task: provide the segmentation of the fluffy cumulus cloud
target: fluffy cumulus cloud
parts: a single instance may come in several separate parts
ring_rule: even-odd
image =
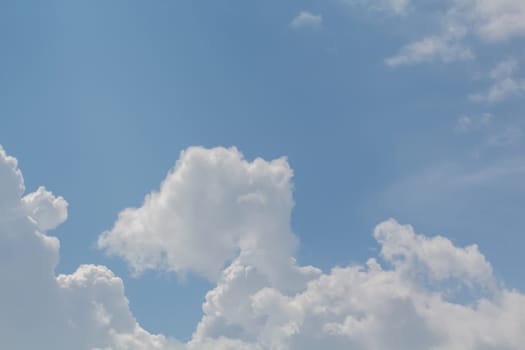
[[[57,197],[42,187],[35,192],[22,196],[25,190],[22,174],[18,168],[16,159],[7,155],[0,146],[0,284],[0,349],[52,349],[56,350],[87,349],[164,349],[168,346],[175,348],[175,344],[163,336],[151,335],[141,328],[130,313],[122,281],[104,266],[82,265],[73,274],[55,276],[54,271],[59,258],[59,240],[47,235],[46,231],[54,228],[67,219],[67,202],[61,197]]]
[[[293,204],[291,178],[293,173],[284,157],[267,163],[260,158],[248,163],[237,149],[216,148],[211,150],[200,148],[190,148],[180,154],[180,158],[161,185],[160,190],[149,194],[140,208],[130,208],[121,212],[113,228],[99,238],[98,244],[110,254],[123,257],[137,273],[147,269],[160,269],[183,274],[188,271],[198,273],[214,281],[218,279],[226,263],[239,256],[271,275],[274,280],[290,278],[279,267],[285,265],[293,255],[298,242],[290,227],[290,218]]]
[[[398,224],[395,220],[389,220],[377,226],[373,234],[381,246],[381,255],[386,267],[373,258],[362,266],[338,267],[327,273],[311,279],[299,293],[291,294],[270,286],[257,269],[236,261],[224,271],[223,277],[216,288],[208,293],[204,307],[205,314],[189,346],[227,346],[225,342],[241,340],[246,348],[255,349],[421,349],[519,349],[524,339],[518,326],[525,318],[525,296],[516,292],[497,289],[490,265],[475,245],[459,248],[443,237],[429,238],[416,234],[411,227]],[[451,302],[457,292],[472,295],[473,301],[468,306]],[[473,296],[483,290],[489,298]],[[503,322],[494,327],[494,317]]]
[[[100,236],[99,244],[107,253],[122,257],[136,273],[148,269],[159,269],[181,274],[192,272],[208,277],[216,285],[206,295],[203,305],[203,316],[189,342],[182,344],[162,335],[152,335],[138,325],[129,310],[122,281],[106,267],[85,265],[72,274],[56,276],[53,271],[58,259],[59,241],[44,233],[66,219],[66,202],[43,189],[23,197],[23,181],[15,159],[0,151],[0,166],[1,212],[0,231],[0,275],[3,287],[0,291],[0,347],[12,349],[92,349],[281,350],[289,349],[436,350],[521,350],[525,341],[522,326],[525,322],[525,294],[504,287],[494,278],[491,266],[475,244],[459,248],[444,236],[429,237],[416,233],[413,228],[390,219],[378,225],[372,232],[380,248],[379,255],[360,265],[336,267],[325,273],[312,266],[301,266],[293,259],[298,240],[290,228],[290,217],[293,204],[291,170],[286,159],[247,161],[236,148],[191,148],[184,151],[157,191],[147,195],[142,206],[123,210],[113,228]]]
[[[323,21],[322,15],[317,15],[312,13],[308,11],[302,11],[291,21],[290,25],[293,29],[314,28],[321,28]]]

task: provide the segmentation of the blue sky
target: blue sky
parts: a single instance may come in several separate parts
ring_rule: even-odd
[[[56,273],[73,273],[80,264],[103,264],[122,278],[133,315],[144,329],[188,341],[202,316],[202,302],[214,282],[191,272],[185,276],[163,271],[149,271],[134,277],[124,261],[97,248],[99,234],[112,228],[123,208],[142,206],[145,194],[157,189],[179,157],[181,151],[191,146],[236,146],[250,162],[258,156],[268,161],[285,155],[293,171],[294,206],[291,225],[300,242],[296,258],[300,265],[314,265],[327,274],[333,266],[363,264],[381,249],[371,233],[376,225],[391,217],[428,236],[444,235],[459,247],[476,244],[492,266],[497,280],[510,288],[525,289],[522,276],[525,216],[524,100],[525,90],[523,26],[498,22],[501,9],[494,9],[494,18],[482,1],[467,17],[469,1],[427,2],[382,1],[373,5],[366,1],[180,1],[129,1],[11,1],[0,4],[0,41],[2,45],[0,91],[0,143],[7,153],[17,158],[29,193],[42,185],[69,202],[67,221],[49,234],[60,238],[60,259]],[[504,0],[519,11],[525,21],[525,11],[518,1]]]

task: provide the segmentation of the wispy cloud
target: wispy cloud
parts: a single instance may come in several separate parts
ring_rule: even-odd
[[[480,116],[472,116],[464,115],[459,117],[454,128],[454,131],[459,134],[469,132],[469,131],[482,129],[488,127],[491,123],[493,119],[493,115],[490,113],[485,113]]]
[[[521,36],[525,36],[525,2],[521,0],[481,0],[477,1],[463,0],[454,0],[443,5],[442,11],[436,11],[434,16],[440,24],[440,28],[437,32],[433,29],[422,38],[406,45],[400,49],[399,53],[385,60],[386,65],[394,66],[439,61],[447,63],[455,61],[468,60],[474,58],[475,54],[470,48],[474,42],[485,44],[490,44],[507,40]],[[505,81],[496,87],[491,98],[497,100],[501,93],[505,94],[516,88],[511,81]],[[418,2],[413,3],[414,13],[418,13]],[[460,35],[449,35],[457,31],[460,27]]]
[[[519,144],[523,138],[524,134],[523,127],[515,120],[502,120],[502,118],[496,119],[492,113],[484,113],[480,115],[463,115],[457,119],[453,129],[456,134],[459,135],[476,132],[482,140],[479,149],[480,152],[489,149],[513,146]]]
[[[364,7],[373,11],[377,11],[381,12],[390,13],[396,15],[404,15],[408,12],[411,2],[410,0],[340,0],[344,3],[353,6],[359,6]]]
[[[322,15],[318,14],[314,14],[308,11],[302,11],[291,21],[290,25],[292,28],[297,30],[299,29],[310,28],[317,29],[321,28],[323,23],[323,19]]]
[[[431,36],[416,42],[411,43],[402,48],[399,53],[385,60],[386,64],[393,67],[406,64],[426,63],[438,60],[442,62],[447,63],[454,61],[466,61],[474,59],[474,55],[471,49],[459,43],[454,37],[442,36]]]
[[[493,134],[489,136],[488,143],[489,145],[498,147],[501,146],[510,146],[518,144],[522,140],[524,136],[524,132],[522,128],[518,126],[508,126],[501,131]]]
[[[490,72],[488,76],[492,83],[488,91],[471,94],[467,97],[472,101],[477,102],[484,102],[490,104],[500,102],[508,98],[525,94],[525,79],[516,77],[515,74],[518,69],[518,62],[514,59],[508,59],[498,63]]]

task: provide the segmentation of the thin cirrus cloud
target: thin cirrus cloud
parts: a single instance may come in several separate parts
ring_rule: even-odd
[[[99,246],[109,254],[121,257],[138,273],[147,269],[164,270],[179,274],[196,273],[209,278],[215,285],[206,295],[203,305],[203,315],[190,341],[182,343],[165,335],[150,334],[138,324],[129,309],[122,280],[104,266],[82,265],[73,274],[56,276],[53,272],[59,258],[59,241],[46,233],[67,219],[67,202],[43,188],[24,196],[23,178],[15,159],[0,149],[0,189],[7,195],[0,197],[0,251],[2,259],[0,299],[0,347],[12,349],[132,349],[170,350],[279,349],[440,349],[520,349],[525,340],[521,327],[525,322],[525,294],[505,288],[494,278],[491,265],[475,245],[459,248],[444,236],[427,237],[391,219],[379,224],[372,232],[380,248],[380,254],[361,265],[335,267],[326,273],[312,266],[299,266],[294,258],[298,239],[289,226],[293,203],[291,169],[286,159],[247,161],[236,148],[193,148],[185,150],[158,190],[147,195],[142,206],[123,210],[112,229],[100,235]],[[454,301],[450,285],[468,299],[464,304]],[[184,256],[184,251],[195,252],[194,256]]]
[[[290,22],[290,27],[296,30],[308,28],[313,29],[317,29],[321,28],[323,23],[323,19],[322,15],[318,14],[314,14],[308,11],[302,11]]]

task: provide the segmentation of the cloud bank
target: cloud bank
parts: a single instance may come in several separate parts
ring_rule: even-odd
[[[98,245],[109,254],[123,258],[137,274],[147,269],[170,271],[178,274],[195,273],[206,277],[216,285],[206,295],[203,305],[204,314],[189,342],[184,344],[164,335],[154,335],[141,328],[129,310],[122,280],[104,266],[84,265],[71,275],[55,275],[54,270],[59,258],[59,241],[45,233],[67,219],[67,202],[42,188],[24,196],[23,178],[15,160],[0,149],[0,276],[3,286],[0,291],[0,347],[12,349],[188,349],[276,349],[309,349],[416,350],[523,349],[525,338],[521,328],[525,321],[525,295],[518,291],[505,288],[493,276],[492,267],[476,246],[458,247],[444,236],[427,237],[391,219],[379,224],[373,232],[381,253],[361,265],[335,267],[326,273],[312,266],[300,266],[294,258],[298,239],[289,226],[293,204],[292,172],[286,159],[247,161],[236,148],[193,148],[185,150],[158,190],[147,195],[142,206],[123,210],[112,228],[99,237]]]

